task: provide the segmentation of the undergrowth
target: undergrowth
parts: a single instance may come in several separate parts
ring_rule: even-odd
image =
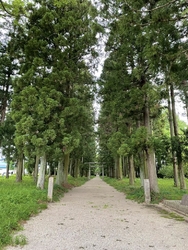
[[[118,190],[126,194],[126,198],[129,199],[134,200],[140,203],[144,202],[145,199],[144,194],[144,190],[142,186],[141,185],[140,179],[136,179],[133,187],[129,185],[129,180],[126,178],[119,180],[112,178],[106,177],[105,176],[104,181]],[[174,187],[173,184],[173,179],[158,179],[158,183],[160,191],[159,193],[151,193],[151,203],[155,204],[160,203],[163,199],[170,200],[181,200],[184,194],[188,194],[188,190],[180,190],[180,188]],[[188,181],[186,178],[186,183],[188,187]]]
[[[21,183],[17,183],[15,180],[16,176],[12,176],[8,179],[0,177],[0,250],[5,246],[12,243],[12,237],[11,235],[13,231],[21,229],[22,222],[29,219],[33,215],[38,213],[47,207],[48,203],[47,196],[47,186],[48,184],[46,179],[45,186],[44,190],[37,189],[32,177],[28,176],[24,176]],[[62,197],[64,193],[68,191],[68,188],[64,187],[60,187],[54,184],[53,201],[58,201]],[[79,186],[83,184],[87,181],[87,178],[81,177],[76,179],[71,177],[68,178],[68,183],[70,183],[70,187]]]

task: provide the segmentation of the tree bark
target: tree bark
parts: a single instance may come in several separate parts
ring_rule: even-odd
[[[37,184],[37,187],[41,189],[44,189],[45,181],[45,173],[47,161],[46,160],[46,154],[44,153],[45,154],[41,157],[41,161],[39,173]]]
[[[134,171],[135,171],[134,168],[134,159],[132,154],[129,158],[129,185],[134,185],[135,174]]]
[[[22,177],[23,165],[23,154],[20,154],[18,157],[17,169],[16,174],[16,182],[21,182],[22,181]]]
[[[8,180],[9,177],[9,173],[10,165],[10,161],[11,160],[7,159],[6,172],[6,177]]]
[[[35,163],[34,173],[33,174],[34,181],[37,185],[38,175],[38,168],[40,157],[38,156],[36,156]]]
[[[159,191],[157,180],[157,176],[155,162],[155,154],[153,149],[148,147],[148,145],[146,145],[145,154],[146,152],[146,160],[147,168],[149,176],[150,186],[150,190],[156,193],[160,192]],[[151,125],[149,107],[148,103],[148,99],[147,95],[145,99],[144,116],[144,124],[147,130],[147,142],[149,138],[152,134]]]
[[[167,85],[168,101],[168,113],[170,129],[171,141],[172,158],[173,169],[174,177],[174,186],[177,187],[178,187],[179,183],[178,176],[178,171],[176,159],[176,152],[173,150],[172,139],[174,137],[174,133],[173,118],[172,113],[171,102],[169,93],[169,89]]]
[[[79,159],[75,159],[74,173],[74,177],[77,178],[78,178],[79,174],[79,172],[80,160]]]
[[[64,161],[63,176],[63,184],[66,184],[68,181],[68,176],[69,162],[69,158],[70,154],[68,153],[69,154],[64,154]]]
[[[60,161],[59,159],[57,172],[56,181],[55,183],[60,186],[64,185],[63,184],[63,159],[61,159]]]
[[[122,170],[121,157],[119,156],[117,156],[115,160],[116,170],[116,178],[118,179],[122,179]]]
[[[122,156],[119,156],[119,167],[120,179],[124,178],[123,177],[122,166]]]
[[[183,80],[185,81],[182,81],[182,88],[185,100],[186,115],[188,121],[188,81],[187,80]]]
[[[178,166],[178,170],[180,185],[180,189],[186,189],[186,185],[184,176],[184,172],[182,158],[181,146],[180,145],[178,132],[178,128],[176,116],[175,101],[174,92],[174,88],[172,83],[170,86],[171,99],[172,105],[172,113],[174,129],[174,134],[177,140],[178,148],[176,153]]]
[[[145,169],[145,164],[146,166],[145,162],[146,163],[145,159],[144,152],[139,152],[138,154],[140,166],[140,178],[142,188],[144,185],[144,179],[146,178]]]
[[[149,178],[147,169],[146,160],[145,151],[141,150],[143,151],[138,152],[138,156],[139,160],[140,168],[139,167],[140,172],[140,176],[141,186],[144,187],[144,179],[148,179]],[[137,123],[137,127],[139,128],[141,127],[141,123],[140,119]]]
[[[73,168],[72,170],[73,166],[73,158],[70,159],[69,170],[69,175],[73,176]]]

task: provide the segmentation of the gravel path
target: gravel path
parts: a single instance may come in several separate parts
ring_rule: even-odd
[[[188,249],[188,223],[162,217],[154,208],[148,207],[142,204],[138,204],[130,200],[126,200],[124,194],[119,192],[104,182],[98,176],[80,187],[75,188],[70,191],[62,198],[60,202],[50,204],[48,208],[35,217],[33,217],[25,224],[24,231],[18,233],[26,236],[28,240],[28,244],[23,247],[8,247],[7,250],[78,250],[82,249],[89,250],[167,250],[184,250]]]

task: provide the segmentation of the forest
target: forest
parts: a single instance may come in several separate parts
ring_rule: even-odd
[[[104,165],[104,174],[109,177],[120,179],[127,177],[130,185],[134,185],[135,178],[139,177],[143,186],[144,179],[149,179],[151,193],[159,193],[158,178],[173,178],[175,187],[186,189],[185,179],[188,175],[188,131],[187,124],[181,121],[177,114],[178,98],[182,102],[188,115],[188,11],[187,0],[140,0],[136,1],[126,0],[36,0],[32,1],[14,0],[0,0],[0,146],[7,163],[7,179],[11,168],[16,168],[16,182],[22,182],[24,168],[31,175],[38,188],[44,189],[45,175],[56,175],[55,183],[60,186],[68,182],[68,176],[89,176],[89,163],[96,162],[98,167],[93,170],[93,174],[100,173],[100,165]],[[101,75],[96,75],[102,66]],[[95,111],[96,103],[100,113]]]

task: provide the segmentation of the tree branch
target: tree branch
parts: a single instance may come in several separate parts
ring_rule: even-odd
[[[139,12],[150,12],[155,11],[164,7],[166,7],[176,2],[176,0],[173,0],[167,3],[154,8],[150,10],[145,10],[141,9],[143,10],[139,10],[132,8],[125,0],[125,2],[132,11]]]
[[[3,9],[8,15],[12,16],[12,12],[11,14],[6,8],[2,0],[0,0],[0,3]]]

